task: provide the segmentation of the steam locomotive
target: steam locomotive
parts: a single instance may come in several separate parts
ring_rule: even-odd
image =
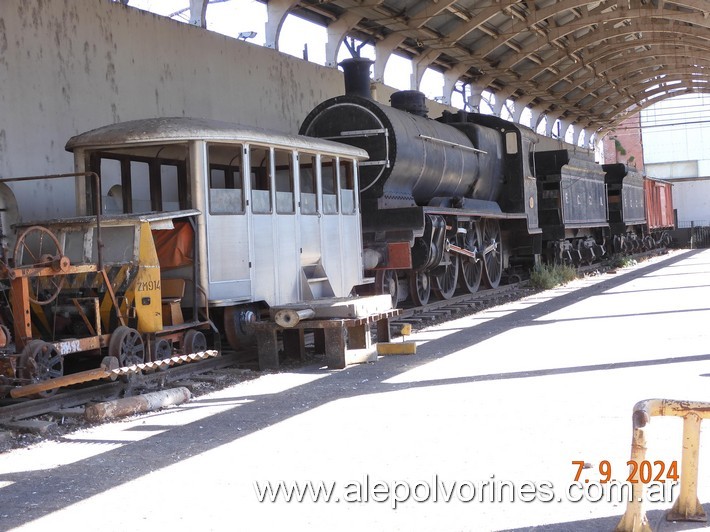
[[[497,117],[462,111],[444,114],[436,120],[428,119],[424,95],[416,91],[403,91],[392,94],[390,107],[370,98],[369,60],[356,58],[342,62],[347,94],[324,101],[308,114],[299,133],[341,142],[366,150],[370,159],[360,164],[362,222],[365,269],[375,276],[377,291],[391,294],[394,304],[409,297],[416,305],[426,304],[433,290],[440,298],[450,299],[458,289],[474,293],[482,282],[489,287],[498,286],[504,273],[532,266],[542,261],[577,264],[594,261],[609,252],[610,244],[619,252],[657,244],[645,225],[643,177],[624,165],[598,166],[588,152],[573,147],[541,149],[541,139],[533,130]]]

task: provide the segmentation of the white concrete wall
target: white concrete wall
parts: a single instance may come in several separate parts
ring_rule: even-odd
[[[159,116],[196,116],[243,123],[295,133],[307,112],[324,99],[342,93],[342,73],[270,50],[108,1],[88,0],[0,0],[0,178],[70,172],[73,168],[72,155],[64,150],[64,144],[72,135],[113,122]],[[13,185],[24,220],[74,214],[73,181],[62,182],[45,182],[38,191],[37,185]]]

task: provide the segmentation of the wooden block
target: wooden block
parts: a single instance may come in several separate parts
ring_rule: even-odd
[[[377,343],[377,351],[379,355],[412,355],[416,354],[416,342],[397,342],[393,343]]]
[[[357,349],[348,349],[345,354],[346,364],[359,364],[371,362],[375,362],[377,359],[377,349],[373,346],[369,348]]]

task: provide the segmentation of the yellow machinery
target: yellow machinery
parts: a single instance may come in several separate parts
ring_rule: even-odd
[[[200,211],[186,210],[166,213],[88,217],[54,220],[37,225],[19,225],[12,255],[6,252],[0,273],[3,290],[0,298],[0,396],[15,387],[62,377],[65,372],[65,358],[71,356],[95,368],[106,353],[117,361],[115,365],[125,367],[207,350],[207,334],[218,344],[219,337],[209,319],[201,317],[196,279],[197,266],[193,260],[195,245],[195,218]],[[44,396],[55,392],[54,388],[45,391]]]

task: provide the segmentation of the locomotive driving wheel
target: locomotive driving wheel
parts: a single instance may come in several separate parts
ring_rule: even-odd
[[[436,294],[442,299],[448,300],[452,298],[457,287],[457,282],[459,270],[459,264],[458,257],[451,253],[445,252],[443,257],[445,264],[436,268],[433,273],[433,288]]]
[[[479,288],[482,276],[483,268],[483,263],[478,256],[480,252],[480,227],[475,222],[465,235],[464,248],[476,254],[476,258],[461,256],[460,259],[459,285],[464,289],[470,293],[475,293]]]
[[[40,382],[63,376],[63,358],[53,344],[40,340],[31,340],[24,348],[20,357],[18,371],[18,375],[21,379],[29,381],[33,383]],[[41,397],[48,397],[54,395],[58,388],[44,391],[35,394]]]
[[[431,288],[430,277],[428,272],[420,272],[412,271],[409,278],[410,284],[410,295],[413,303],[417,306],[423,306],[427,304],[430,298]]]
[[[41,226],[30,226],[18,237],[13,254],[16,268],[40,268],[52,266],[55,270],[60,271],[69,267],[69,261],[63,255],[59,241],[49,229]],[[60,292],[65,280],[65,275],[35,276],[28,277],[28,297],[31,302],[41,305],[47,305],[56,299]]]
[[[109,356],[114,356],[118,358],[121,367],[144,363],[145,359],[145,351],[143,339],[137,330],[124,326],[120,326],[112,333],[109,343]]]
[[[501,279],[503,267],[503,261],[501,235],[500,225],[497,220],[488,219],[483,222],[482,234],[484,277],[485,284],[491,288],[497,288]]]
[[[390,296],[392,300],[392,308],[396,308],[398,303],[399,293],[399,283],[397,271],[389,269],[391,270],[377,270],[375,278],[375,288],[377,294],[385,294]]]

